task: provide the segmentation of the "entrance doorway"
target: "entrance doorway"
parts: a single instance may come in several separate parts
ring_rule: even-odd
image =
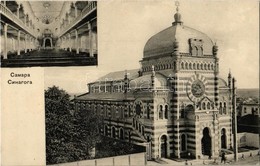
[[[46,39],[45,42],[45,48],[50,47],[51,47],[51,43],[50,39]]]
[[[223,128],[221,131],[221,147],[222,149],[226,149],[227,148],[226,139],[226,130]]]
[[[203,137],[201,141],[202,153],[203,155],[207,155],[211,156],[211,146],[212,148],[211,143],[211,138],[209,134],[209,130],[207,127],[203,129]]]
[[[161,136],[161,148],[160,146],[161,150],[161,158],[166,158],[167,156],[167,137],[168,136],[165,135]]]
[[[53,46],[52,39],[51,37],[47,37],[43,39],[43,45],[42,45],[44,49],[52,49]]]

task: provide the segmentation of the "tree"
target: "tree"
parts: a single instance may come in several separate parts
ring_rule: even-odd
[[[45,90],[45,107],[46,129],[46,158],[47,164],[54,164],[58,163],[71,162],[91,158],[89,151],[95,147],[96,143],[100,141],[100,137],[99,130],[102,125],[103,120],[96,115],[94,111],[86,110],[81,110],[72,115],[70,112],[70,106],[69,94],[65,91],[58,87],[54,86]]]

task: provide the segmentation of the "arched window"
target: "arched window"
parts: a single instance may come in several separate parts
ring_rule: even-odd
[[[201,64],[200,69],[203,70],[203,64]]]
[[[176,62],[174,61],[173,65],[173,69],[176,70]]]
[[[191,54],[194,56],[198,55],[197,54],[197,48],[194,46],[192,46],[191,49]]]
[[[116,132],[115,127],[112,127],[112,134],[111,132],[112,136],[111,134],[112,138],[116,138]]]
[[[143,125],[142,127],[142,134],[144,137],[145,134],[145,130]]]
[[[159,119],[163,119],[163,107],[164,106],[160,105],[159,110]]]
[[[133,117],[133,127],[135,127],[135,119]]]
[[[141,114],[141,108],[140,104],[136,104],[136,110],[135,108],[136,115],[140,116]]]
[[[207,106],[208,111],[210,108],[210,103],[208,101]]]
[[[181,69],[184,69],[184,63],[182,61],[181,65]]]
[[[147,106],[147,119],[150,119],[150,108],[151,107]]]
[[[190,62],[189,64],[189,68],[191,71],[192,67],[192,64]]]
[[[188,68],[188,63],[186,61],[185,66],[186,71]]]
[[[135,121],[135,127],[137,131],[138,129],[138,121]]]
[[[181,136],[181,151],[186,151],[187,149],[187,142],[186,144],[187,141],[186,136],[187,135],[183,134]]]
[[[139,122],[139,133],[141,133],[142,127],[141,129],[141,124]]]
[[[131,117],[131,106],[129,104],[128,109],[128,117]]]
[[[223,102],[220,102],[219,111],[220,114],[222,114],[222,108],[223,110],[222,103]]]
[[[224,114],[228,113],[226,111],[226,102],[224,102],[223,111]]]
[[[165,110],[164,115],[165,119],[168,119],[168,105],[165,105]]]
[[[210,70],[210,64],[208,64],[208,70]]]
[[[211,70],[214,70],[213,64],[211,64]]]
[[[193,63],[193,70],[196,70],[196,65],[197,64]]]
[[[213,110],[214,108],[214,103],[211,103],[211,106]]]
[[[204,70],[207,70],[207,64],[204,64]]]
[[[206,105],[203,101],[202,105],[202,109],[205,110],[206,110]]]
[[[200,64],[197,64],[197,70],[200,70]]]
[[[124,130],[121,128],[120,128],[119,133],[119,137],[122,141],[124,138]]]

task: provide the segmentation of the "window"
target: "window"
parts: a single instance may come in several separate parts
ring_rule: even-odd
[[[128,117],[131,117],[131,106],[129,104],[128,109]]]
[[[119,133],[119,137],[122,141],[124,138],[124,130],[121,128],[120,128]]]
[[[116,132],[115,127],[112,127],[112,138],[116,138]]]
[[[165,113],[164,117],[166,118],[164,119],[168,119],[168,105],[165,105],[165,112],[163,113]]]
[[[141,113],[141,108],[140,104],[137,104],[136,107],[136,115],[139,115],[140,117]]]
[[[196,64],[194,62],[193,67],[194,71],[196,68]]]
[[[205,110],[206,110],[206,105],[203,101],[202,105],[202,109]]]
[[[222,102],[220,102],[219,111],[220,114],[222,114],[222,108],[223,110],[222,106]]]
[[[226,114],[227,113],[226,110],[226,102],[224,102],[223,113]]]
[[[150,108],[148,104],[147,109],[147,119],[150,119]]]
[[[208,111],[210,108],[210,103],[208,101],[207,106]]]
[[[164,106],[160,105],[159,110],[159,119],[163,119],[163,107]]]

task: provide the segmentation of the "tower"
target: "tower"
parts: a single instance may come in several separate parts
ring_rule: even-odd
[[[155,99],[154,107],[160,109],[156,102],[162,98],[169,102],[169,113],[168,124],[172,124],[173,127],[167,129],[167,135],[171,138],[175,138],[168,141],[169,145],[173,150],[169,153],[171,157],[175,157],[179,158],[191,155],[196,158],[204,156],[217,156],[221,148],[227,148],[228,142],[231,142],[231,129],[228,121],[231,117],[229,97],[230,93],[224,89],[228,86],[223,79],[219,78],[219,71],[218,46],[204,33],[188,27],[184,25],[179,10],[179,3],[176,3],[177,8],[174,17],[174,21],[171,26],[152,36],[147,42],[144,48],[144,56],[141,62],[144,75],[151,74],[153,67],[156,73],[164,76],[167,80],[167,85],[170,92],[167,97],[161,96],[160,99]],[[174,79],[168,79],[171,75]],[[221,141],[222,134],[223,136]]]

